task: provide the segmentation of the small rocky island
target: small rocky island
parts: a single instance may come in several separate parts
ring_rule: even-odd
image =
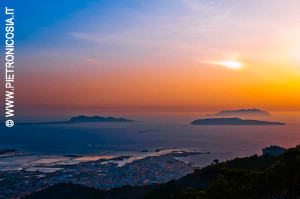
[[[74,123],[91,122],[133,122],[133,120],[126,119],[122,118],[106,117],[94,116],[90,117],[82,115],[81,116],[73,117],[68,121],[65,122],[68,123]]]
[[[245,120],[237,118],[209,118],[205,119],[199,119],[192,122],[190,123],[193,125],[285,125],[285,123],[277,122],[262,121],[256,120]]]
[[[213,114],[208,114],[205,116],[224,116],[222,117],[229,116],[261,116],[270,116],[271,114],[266,111],[265,111],[258,109],[255,108],[251,109],[245,109],[233,110],[229,110],[221,111],[217,113]]]

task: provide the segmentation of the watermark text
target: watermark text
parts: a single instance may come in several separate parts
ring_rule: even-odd
[[[5,11],[6,18],[5,21],[5,74],[5,112],[6,110],[5,114],[7,119],[6,122],[6,127],[10,127],[14,126],[14,120],[13,122],[14,112],[14,103],[15,89],[14,85],[15,79],[14,73],[15,71],[14,67],[15,57],[15,52],[14,54],[15,49],[14,40],[14,9],[8,8],[6,6]]]

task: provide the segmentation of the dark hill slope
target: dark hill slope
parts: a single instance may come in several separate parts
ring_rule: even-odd
[[[180,196],[182,191],[189,188],[197,189],[202,190],[208,190],[209,186],[221,173],[224,168],[233,169],[245,170],[250,171],[262,171],[274,164],[278,161],[279,157],[267,155],[268,156],[261,156],[253,155],[253,156],[242,158],[236,158],[236,159],[217,164],[213,164],[204,168],[199,170],[195,170],[195,172],[175,181],[171,181],[167,183],[163,186],[153,191],[143,199],[170,199],[175,197],[173,196]]]
[[[248,158],[241,158],[223,163],[212,165],[200,170],[196,170],[195,173],[186,176],[176,181],[172,181],[157,189],[152,192],[142,199],[222,199],[226,198],[237,199],[264,199],[268,198],[273,199],[296,199],[300,198],[300,145],[297,148],[288,150],[285,154],[276,157],[272,156],[252,156]]]
[[[81,185],[79,185],[68,183],[69,184],[61,183],[45,189],[41,191],[25,197],[25,199],[138,199],[143,197],[159,187],[162,186],[157,184],[146,186],[139,187],[125,186],[124,187],[111,189],[110,191],[102,191],[95,188],[88,187]]]

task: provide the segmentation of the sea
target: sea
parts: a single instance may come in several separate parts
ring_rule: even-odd
[[[202,167],[212,163],[215,158],[221,161],[258,154],[262,155],[262,148],[272,145],[278,145],[286,148],[295,147],[300,141],[300,112],[271,112],[271,116],[248,118],[240,117],[243,119],[254,119],[281,122],[285,122],[287,125],[249,126],[217,126],[211,125],[205,126],[195,125],[191,125],[190,122],[196,119],[206,118],[205,113],[197,112],[137,112],[106,112],[94,110],[85,112],[69,112],[64,114],[59,112],[48,114],[35,113],[28,115],[24,114],[19,117],[17,122],[40,122],[67,121],[70,117],[80,115],[95,116],[93,115],[120,117],[128,119],[135,120],[135,122],[114,123],[88,123],[66,124],[37,124],[19,125],[9,128],[3,125],[0,126],[0,149],[17,149],[23,152],[35,154],[95,156],[100,155],[127,155],[141,157],[163,150],[174,150],[197,151],[203,152],[203,154],[195,154],[177,158],[180,160],[198,167]]]

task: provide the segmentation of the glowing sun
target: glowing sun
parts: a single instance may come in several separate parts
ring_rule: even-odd
[[[220,61],[222,62],[217,62],[217,64],[225,66],[229,68],[235,69],[239,69],[243,67],[243,63],[235,61]]]
[[[227,60],[229,61],[206,61],[206,63],[215,64],[225,66],[228,68],[235,69],[241,69],[243,67],[243,63],[232,60]]]

